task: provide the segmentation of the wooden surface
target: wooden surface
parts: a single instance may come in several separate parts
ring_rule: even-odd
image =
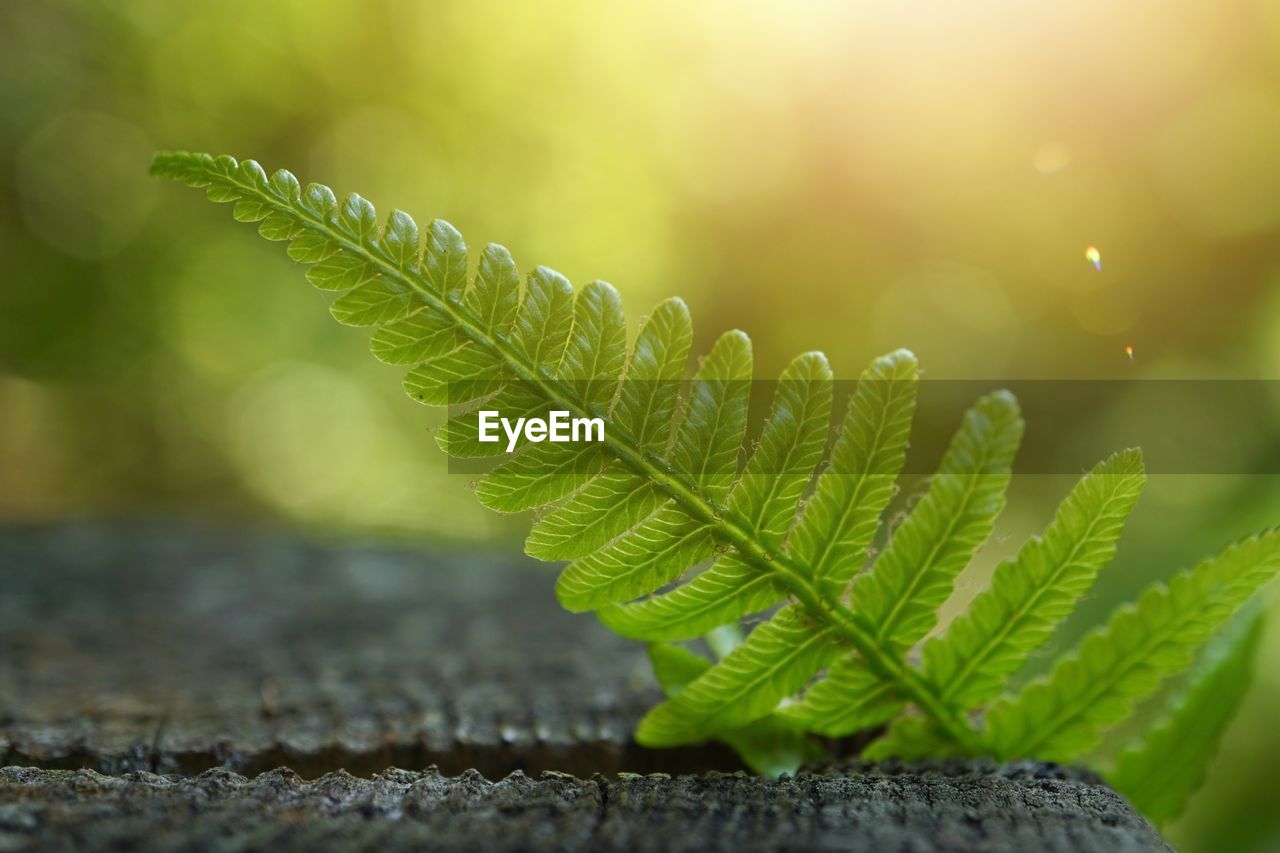
[[[759,849],[1164,849],[1148,825],[1097,780],[1046,765],[952,764],[862,767],[774,782],[706,771],[739,769],[735,757],[718,746],[650,751],[630,743],[634,722],[658,698],[641,645],[613,637],[590,617],[567,614],[554,603],[554,571],[509,555],[432,554],[378,547],[326,546],[283,535],[230,533],[181,525],[80,524],[0,528],[0,765],[0,833],[0,849],[147,847],[240,849],[381,846],[456,848]],[[616,776],[620,770],[673,776]]]
[[[192,773],[220,765],[248,775],[286,765],[309,777],[340,768],[363,775],[388,767],[421,768],[434,764],[453,774],[472,767],[495,779],[515,770],[573,772],[734,769],[740,766],[728,751],[710,746],[655,754],[630,743],[635,722],[658,698],[641,645],[615,637],[589,616],[569,615],[553,599],[554,570],[519,557],[434,554],[374,547],[321,547],[284,536],[232,534],[186,528],[82,525],[7,529],[0,536],[0,765]]]
[[[1166,849],[1150,829],[1117,796],[1088,779],[1030,764],[1001,768],[980,764],[943,764],[910,771],[892,767],[771,782],[744,775],[648,776],[582,779],[554,774],[533,780],[519,773],[492,784],[474,771],[451,779],[429,772],[388,771],[368,780],[337,772],[308,783],[288,770],[272,771],[249,780],[221,769],[175,780],[143,773],[116,779],[84,772],[0,769],[0,846],[4,849],[200,849],[339,850],[352,849],[575,850],[662,851],[666,850],[1077,851],[1154,851]]]

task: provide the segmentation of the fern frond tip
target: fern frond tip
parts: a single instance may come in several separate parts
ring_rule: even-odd
[[[203,169],[213,164],[214,158],[210,154],[176,150],[157,152],[153,157],[148,171],[152,177],[173,179],[189,183]]]
[[[1114,452],[1104,463],[1107,473],[1116,474],[1124,473],[1145,474],[1145,461],[1143,451],[1138,447],[1131,447]]]
[[[879,357],[876,360],[883,363],[896,365],[900,364],[914,366],[918,365],[918,360],[914,352],[906,348],[898,348]]]

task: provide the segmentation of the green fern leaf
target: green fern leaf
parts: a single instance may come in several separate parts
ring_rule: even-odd
[[[889,544],[867,573],[854,582],[855,612],[862,614],[880,641],[904,649],[922,637],[936,624],[936,610],[952,592],[954,580],[991,532],[996,517],[1003,507],[1013,460],[1024,428],[1015,399],[1006,392],[996,392],[982,399],[967,413],[924,497],[894,532]]]
[[[804,732],[785,720],[774,716],[767,716],[736,729],[720,732],[718,737],[733,748],[750,768],[760,774],[774,777],[793,770],[802,764],[820,759],[826,751]],[[655,676],[669,697],[675,697],[690,683],[709,670],[713,662],[682,647],[659,643],[649,645],[649,656]]]
[[[960,754],[956,744],[952,743],[930,720],[917,716],[903,715],[895,718],[885,734],[877,739],[864,750],[862,757],[872,762],[892,758],[908,761],[913,761],[929,757],[948,757]]]
[[[1144,478],[1140,451],[1132,450],[1113,455],[1082,479],[1059,508],[1044,536],[1031,540],[1014,559],[997,567],[992,583],[948,629],[945,635],[924,645],[924,673],[937,686],[942,697],[972,709],[998,693],[1006,677],[1019,669],[1031,651],[1045,641],[1091,586],[1099,570],[1112,558],[1123,524],[1142,489]],[[942,732],[921,717],[902,717],[895,720],[888,734],[867,748],[864,757],[873,760],[892,756],[908,760],[948,754],[955,750]]]
[[[1164,680],[1187,666],[1197,648],[1255,592],[1280,571],[1280,532],[1273,530],[1240,542],[1163,584],[1146,589],[1135,605],[1124,607],[1114,614],[1107,625],[1087,637],[1075,652],[1057,664],[1050,674],[1027,685],[1018,695],[999,701],[988,714],[985,737],[997,758],[1029,757],[1066,762],[1083,755],[1099,741],[1101,731],[1128,718],[1137,702],[1153,693]]]
[[[525,292],[512,331],[512,343],[528,363],[540,367],[553,367],[559,363],[572,328],[572,312],[573,290],[569,281],[555,271],[539,266],[529,275]]]
[[[918,366],[914,356],[903,349],[877,359],[861,375],[827,468],[818,479],[814,495],[791,537],[791,550],[820,583],[828,597],[839,598],[856,571],[861,567],[902,468],[915,405]]]
[[[498,512],[519,512],[549,505],[573,493],[597,477],[610,461],[604,448],[597,444],[578,445],[551,443],[530,445],[517,452],[512,459],[498,466],[481,478],[476,489],[477,498],[485,506]]]
[[[513,259],[505,247],[490,243],[483,251],[474,283],[466,292],[464,303],[478,319],[480,328],[490,334],[502,334],[508,331],[517,311],[520,299],[520,279]],[[392,251],[393,259],[396,253]]]
[[[902,652],[934,626],[937,609],[951,593],[954,579],[988,535],[1001,508],[1023,425],[1012,397],[998,392],[983,399],[966,414],[930,487],[870,570],[853,582],[854,613],[863,616],[879,643]],[[819,732],[836,737],[885,721],[903,705],[900,698],[889,692],[866,704],[849,701],[880,680],[861,658],[849,658],[811,688],[789,714]]]
[[[713,501],[723,501],[738,473],[738,458],[747,424],[749,384],[752,374],[752,354],[750,340],[740,330],[722,334],[704,358],[696,376],[688,403],[670,455],[671,465]]]
[[[467,248],[457,230],[438,220],[421,227],[399,210],[380,223],[372,204],[354,193],[340,202],[330,189],[227,157],[174,153],[157,155],[152,171],[201,188],[270,240],[284,241],[314,287],[332,295],[331,314],[342,323],[370,329],[370,350],[380,361],[405,369],[404,390],[424,404],[454,407],[436,442],[455,458],[501,458],[476,484],[477,499],[497,511],[541,511],[524,546],[536,558],[572,561],[561,571],[556,593],[569,610],[590,610],[621,634],[654,641],[650,655],[669,698],[643,718],[636,739],[654,747],[720,737],[763,772],[780,772],[813,755],[809,732],[834,736],[890,725],[868,756],[990,753],[998,757],[1077,758],[1190,659],[1196,650],[1280,565],[1280,532],[1265,532],[1148,591],[1050,671],[1017,694],[990,701],[1072,609],[1111,556],[1144,476],[1137,452],[1118,453],[1084,478],[1064,501],[1047,531],[996,570],[990,587],[912,662],[908,653],[933,629],[958,575],[989,535],[1000,511],[1023,426],[1015,401],[1003,391],[985,397],[966,415],[926,493],[866,571],[867,555],[902,468],[916,399],[917,365],[910,352],[891,352],[864,371],[828,453],[834,379],[823,356],[803,353],[783,371],[758,445],[744,449],[752,367],[751,342],[739,331],[722,335],[686,381],[693,327],[683,302],[667,299],[646,319],[629,351],[619,294],[601,281],[575,291],[561,275],[539,266],[523,282],[507,250],[490,244],[469,277]],[[1160,727],[1120,761],[1115,776],[1157,815],[1173,811],[1194,782],[1215,736],[1189,720],[1224,720],[1243,686],[1241,650],[1194,684]],[[562,411],[609,422],[601,443],[532,442],[516,449],[480,439],[478,412],[489,409],[513,418]],[[1171,782],[1155,781],[1150,768],[1171,737],[1186,745]],[[717,663],[664,643],[702,634],[722,657]],[[739,620],[783,605],[730,651],[719,641],[740,635]],[[981,732],[970,721],[985,713]]]
[[[890,720],[903,710],[906,703],[893,684],[880,678],[859,656],[847,656],[835,663],[825,677],[806,692],[802,701],[782,711],[784,716],[811,731],[829,737],[840,737],[878,726]]]
[[[1257,607],[1243,619],[1234,620],[1209,646],[1186,688],[1173,698],[1167,713],[1148,729],[1143,738],[1121,752],[1107,781],[1153,821],[1160,823],[1175,819],[1183,810],[1189,796],[1202,784],[1207,768],[1221,738],[1252,680],[1254,659],[1265,625],[1265,611]]]
[[[595,552],[625,532],[635,528],[651,516],[666,499],[651,481],[617,466],[597,477],[548,514],[534,524],[526,541],[526,554],[542,560],[567,560]]]
[[[562,605],[575,612],[635,598],[653,591],[713,554],[712,526],[670,501],[615,540],[569,564],[561,574],[556,591]],[[750,342],[742,333],[730,332],[719,339],[702,363],[673,448],[672,463],[707,495],[723,498],[737,472],[737,458],[746,426],[751,359]]]
[[[569,564],[561,573],[556,589],[561,604],[571,611],[580,612],[618,601],[633,599],[668,583],[687,569],[712,555],[714,544],[709,526],[688,516],[678,507],[670,505],[661,508],[638,525],[604,547]]]
[[[939,689],[942,698],[970,709],[1000,693],[1005,679],[1020,668],[1029,654],[1043,643],[1091,587],[1100,569],[1112,559],[1123,526],[1144,485],[1141,452],[1132,449],[1110,457],[1081,480],[1061,505],[1044,536],[1031,539],[1013,559],[996,567],[991,587],[978,595],[964,614],[957,618],[942,636],[926,643],[923,650],[924,673]]]
[[[632,436],[638,446],[659,452],[665,451],[670,434],[677,399],[685,372],[692,341],[692,325],[688,310],[683,301],[673,298],[660,303],[643,325],[633,348],[619,402],[613,416],[613,422]]]
[[[601,412],[612,400],[621,378],[626,352],[625,320],[619,295],[613,287],[603,282],[592,282],[582,289],[575,298],[571,333],[564,354],[556,372],[558,378],[569,380],[575,387],[577,398],[585,408],[593,413]],[[500,343],[494,342],[493,349],[501,349]]]
[[[729,510],[741,516],[760,542],[774,549],[780,545],[796,513],[797,504],[823,452],[829,428],[832,399],[832,375],[825,358],[816,352],[799,356],[783,371],[759,445],[729,496]],[[603,608],[598,613],[603,622],[626,636],[652,640],[687,639],[771,606],[785,598],[785,591],[766,574],[754,571],[735,555],[726,555],[695,579],[667,593],[637,603]]]
[[[756,628],[742,645],[685,687],[679,694],[650,711],[642,720],[636,732],[637,741],[647,746],[672,746],[702,740],[715,733],[736,728],[764,717],[774,710],[782,699],[797,692],[813,674],[831,662],[842,650],[834,632],[818,625],[796,605],[781,609],[769,622]]]
[[[772,577],[745,563],[735,555],[726,555],[696,577],[668,592],[631,604],[609,606],[599,610],[598,615],[602,622],[622,635],[636,639],[655,641],[685,640],[704,634],[721,625],[732,623],[747,615],[764,611],[785,598],[788,591]]]
[[[791,362],[778,380],[771,411],[758,445],[741,476],[734,485],[728,501],[729,510],[743,518],[762,543],[771,548],[779,546],[797,513],[798,502],[812,476],[825,448],[829,432],[832,403],[832,373],[825,357],[819,353],[805,353]]]

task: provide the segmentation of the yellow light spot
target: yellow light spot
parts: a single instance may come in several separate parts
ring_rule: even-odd
[[[1126,355],[1131,362],[1134,358],[1134,349],[1132,345],[1127,345],[1125,348]]]
[[[1084,252],[1086,258],[1094,267],[1097,271],[1101,271],[1102,267],[1102,260],[1100,250],[1095,246],[1089,245]]]

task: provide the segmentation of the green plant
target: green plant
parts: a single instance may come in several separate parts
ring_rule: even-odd
[[[1253,659],[1264,628],[1264,610],[1255,606],[1229,626],[1207,647],[1188,684],[1168,704],[1167,711],[1150,726],[1142,737],[1121,752],[1108,779],[1150,818],[1158,822],[1172,819],[1181,812],[1190,794],[1202,783],[1208,759],[1251,682]]]
[[[885,727],[867,756],[984,755],[1074,761],[1091,755],[1106,731],[1131,718],[1137,705],[1190,665],[1198,649],[1280,568],[1280,531],[1263,532],[1144,592],[1038,679],[1005,694],[1009,679],[1060,624],[1111,558],[1123,525],[1145,481],[1137,450],[1118,452],[1088,473],[1067,496],[1047,530],[996,570],[990,586],[942,633],[927,639],[957,576],[993,529],[1024,427],[1015,399],[1005,391],[989,394],[969,411],[923,496],[869,565],[870,547],[903,465],[916,393],[916,360],[904,350],[877,359],[864,373],[833,438],[833,375],[821,353],[804,353],[784,370],[760,439],[743,457],[752,364],[750,340],[736,330],[720,337],[685,385],[692,326],[683,302],[671,298],[656,307],[629,348],[619,295],[600,281],[574,292],[563,276],[539,266],[523,284],[506,249],[490,244],[469,278],[467,248],[453,227],[436,220],[423,230],[398,210],[380,227],[371,204],[354,194],[340,203],[329,189],[226,157],[167,152],[156,157],[152,172],[202,188],[269,239],[285,241],[315,287],[337,293],[330,311],[343,324],[374,327],[370,348],[384,362],[410,367],[404,384],[411,397],[434,406],[481,400],[485,408],[529,416],[555,409],[609,420],[603,443],[530,444],[482,476],[475,491],[483,504],[504,513],[550,507],[533,525],[525,550],[543,560],[570,560],[558,579],[557,596],[570,611],[594,610],[614,631],[649,642],[654,669],[670,698],[642,719],[637,740],[655,748],[720,737],[759,770],[780,773],[814,754],[811,733],[834,737]],[[452,415],[436,437],[444,450],[458,457],[496,457],[506,447],[479,441],[474,409]],[[1218,726],[1230,716],[1229,691],[1192,686],[1147,744],[1192,725],[1187,715],[1212,704]],[[1148,785],[1143,745],[1124,753],[1114,777],[1122,787]],[[1240,649],[1198,683],[1242,683]],[[1208,734],[1187,745],[1187,766],[1202,766],[1215,738]],[[718,661],[673,644],[706,635]],[[772,611],[768,620],[743,633],[744,618]]]

